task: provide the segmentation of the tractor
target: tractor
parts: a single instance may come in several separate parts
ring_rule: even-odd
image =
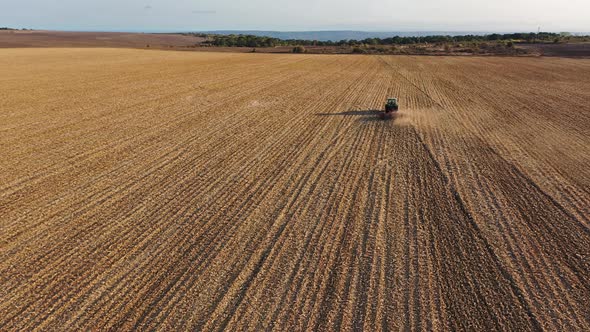
[[[386,103],[385,106],[385,111],[379,113],[379,117],[382,119],[389,119],[393,118],[393,116],[399,109],[398,101],[397,98],[388,98]]]

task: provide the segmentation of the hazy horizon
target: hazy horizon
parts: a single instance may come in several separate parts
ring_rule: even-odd
[[[239,4],[226,0],[206,0],[198,2],[186,0],[128,0],[124,2],[109,0],[99,2],[64,0],[56,4],[38,0],[24,0],[5,4],[0,15],[0,26],[38,29],[72,31],[109,31],[156,32],[234,30],[283,31],[356,31],[379,32],[402,31],[462,31],[527,32],[540,30],[555,32],[563,31],[580,32],[590,31],[590,21],[586,18],[590,9],[590,1],[580,0],[566,0],[559,2],[544,0],[510,0],[488,1],[446,0],[442,1],[426,0],[418,3],[407,0],[396,0],[392,1],[378,0],[357,1],[351,0],[301,0],[297,2],[286,1],[256,0]]]

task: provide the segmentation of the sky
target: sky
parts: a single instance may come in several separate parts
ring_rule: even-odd
[[[590,0],[367,0],[251,0],[247,1],[223,0],[63,0],[56,1],[40,0],[0,0],[0,27],[26,28],[60,30],[105,31],[143,31],[147,32],[233,30],[268,30],[291,31],[324,30],[405,31],[492,31],[496,32],[525,31],[555,31],[590,32]]]

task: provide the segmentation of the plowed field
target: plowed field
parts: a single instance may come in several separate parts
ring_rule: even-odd
[[[0,49],[0,330],[157,330],[361,330],[435,329],[440,330],[590,330],[590,60],[545,58],[333,56],[169,52],[114,49]],[[391,122],[378,121],[375,114],[388,96],[400,97],[400,114]]]

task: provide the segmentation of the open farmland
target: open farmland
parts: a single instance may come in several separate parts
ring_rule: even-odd
[[[166,52],[116,49],[2,49],[0,56],[0,330],[160,329],[165,330],[302,330],[367,329],[590,330],[590,60],[585,59],[539,58],[341,56]],[[382,108],[387,95],[400,97],[401,112],[393,122],[377,121],[373,110]]]
[[[24,31],[18,30],[0,30],[0,48],[50,47],[102,47],[143,48],[147,47],[164,48],[183,48],[192,46],[203,41],[203,38],[178,34],[132,33],[108,32],[81,32],[59,31],[29,30]]]

